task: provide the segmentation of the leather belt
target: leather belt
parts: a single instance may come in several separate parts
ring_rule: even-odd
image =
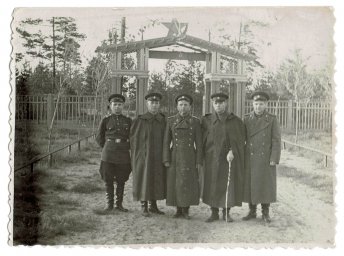
[[[107,139],[107,141],[112,141],[116,143],[126,142],[130,142],[129,141],[128,139]]]

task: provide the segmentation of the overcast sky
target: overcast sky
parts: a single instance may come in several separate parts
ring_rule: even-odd
[[[79,32],[86,34],[87,38],[81,45],[80,51],[84,59],[92,57],[97,46],[106,38],[111,28],[119,25],[122,17],[126,17],[127,33],[136,34],[137,40],[141,40],[137,33],[141,26],[148,24],[150,20],[158,19],[164,22],[170,22],[173,18],[177,18],[179,22],[185,22],[189,23],[187,34],[208,40],[208,32],[210,29],[212,36],[212,41],[216,42],[219,33],[218,29],[223,28],[225,32],[235,35],[239,35],[240,22],[246,23],[249,19],[269,23],[268,27],[254,27],[253,31],[260,46],[258,53],[262,62],[268,69],[275,70],[281,62],[296,48],[300,48],[306,57],[311,56],[307,65],[311,68],[321,68],[333,62],[333,32],[334,18],[330,8],[322,7],[278,7],[272,8],[258,7],[251,7],[241,8],[237,7],[209,8],[200,8],[95,8],[33,8],[15,9],[13,27],[17,26],[18,22],[26,18],[41,18],[45,20],[55,16],[69,16],[75,18]],[[167,34],[167,29],[162,24],[146,31],[143,39],[162,37]],[[21,49],[19,41],[14,40],[14,48]],[[42,31],[50,32],[46,27],[42,27]]]

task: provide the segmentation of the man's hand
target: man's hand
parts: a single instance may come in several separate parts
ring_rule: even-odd
[[[227,155],[227,161],[230,162],[234,159],[233,151],[231,150],[230,150]]]
[[[197,167],[198,171],[200,171],[202,167],[202,164],[196,164],[196,169]]]
[[[275,166],[277,164],[273,161],[270,161],[270,166]]]
[[[165,162],[164,165],[164,166],[168,168],[169,166],[170,168],[170,163],[169,162]]]

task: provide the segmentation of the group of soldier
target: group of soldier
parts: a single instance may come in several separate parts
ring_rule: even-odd
[[[211,95],[213,113],[207,114],[200,119],[191,115],[193,101],[192,97],[184,93],[175,98],[178,114],[167,118],[160,111],[161,94],[153,92],[146,95],[147,112],[132,120],[122,114],[125,97],[120,94],[112,94],[109,98],[109,107],[111,113],[102,119],[95,139],[102,148],[100,174],[106,185],[107,206],[104,211],[109,213],[114,209],[127,212],[123,205],[124,186],[132,171],[132,185],[133,200],[141,202],[143,216],[148,217],[152,214],[165,214],[157,207],[157,200],[166,200],[166,205],[176,207],[176,212],[173,217],[190,219],[189,210],[190,206],[198,205],[200,201],[210,206],[211,214],[205,222],[212,222],[220,219],[219,211],[222,207],[222,216],[224,221],[231,222],[230,209],[235,206],[241,206],[243,202],[249,203],[249,212],[242,220],[249,220],[257,217],[257,205],[261,203],[262,217],[265,222],[270,222],[269,207],[271,203],[276,201],[276,166],[279,162],[281,150],[281,136],[277,117],[267,112],[267,103],[270,97],[267,93],[258,91],[251,95],[254,110],[245,117],[243,121],[233,113],[228,112],[228,95],[223,93],[216,93]],[[116,193],[114,193],[114,183],[116,183]]]

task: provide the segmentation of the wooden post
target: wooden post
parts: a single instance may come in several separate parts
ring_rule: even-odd
[[[238,114],[240,110],[240,113],[239,118],[240,116],[243,120],[245,113],[245,109],[246,91],[246,82],[239,82],[237,83],[239,87],[238,90],[238,92],[237,97],[239,102],[240,100],[240,104],[238,106]]]
[[[139,76],[137,77],[136,86],[136,115],[142,114],[147,111],[146,103],[144,98],[147,92],[148,88],[148,67],[149,49],[147,48],[143,48],[138,51],[138,70],[141,71],[146,71],[147,73],[147,77],[145,76]]]
[[[48,166],[51,167],[52,167],[52,162],[53,158],[52,160],[52,154],[50,154],[48,160]]]
[[[229,97],[228,108],[229,112],[231,112],[235,113],[235,99],[234,101],[235,97],[236,83],[232,82],[231,82],[229,86]]]
[[[121,77],[115,76],[113,77],[111,77],[111,93],[116,93],[121,94],[122,92],[122,90]]]
[[[142,114],[147,111],[147,109],[144,97],[145,96],[147,92],[148,82],[148,78],[139,78],[137,79],[136,90],[136,115],[141,114]]]
[[[47,126],[49,128],[51,122],[53,117],[54,109],[54,99],[53,94],[48,94],[47,97]]]
[[[291,100],[288,101],[287,112],[287,129],[291,131],[292,129],[293,131],[293,101]]]
[[[210,81],[206,81],[205,84],[203,100],[203,105],[202,114],[204,115],[208,113],[211,113],[212,109],[210,97],[211,93],[211,83]]]
[[[205,85],[203,99],[203,103],[202,114],[204,115],[208,113],[211,113],[212,109],[210,102],[211,90],[211,81],[208,79],[205,80]],[[206,65],[205,72],[206,74],[210,74],[212,72],[211,67],[211,61],[212,55],[209,53],[207,53],[206,56],[206,61],[205,59]]]

